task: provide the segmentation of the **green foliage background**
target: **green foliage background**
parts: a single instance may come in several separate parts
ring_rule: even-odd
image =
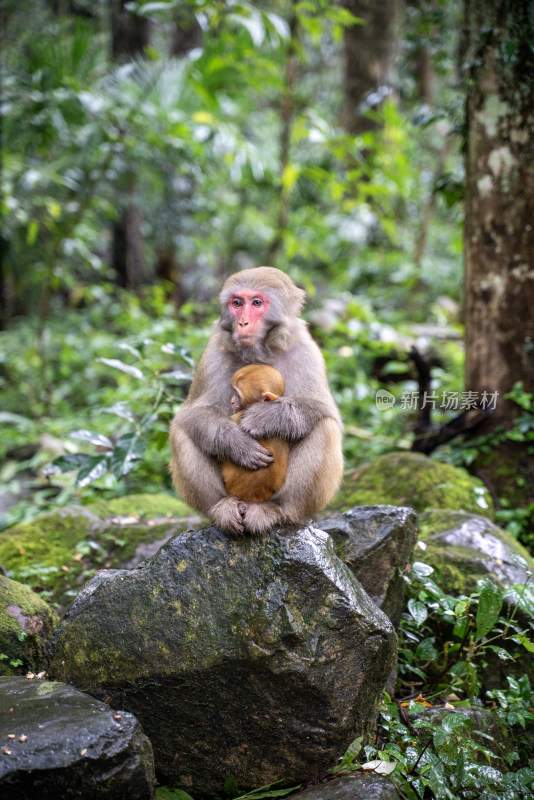
[[[309,292],[308,318],[326,356],[332,387],[346,424],[346,453],[349,466],[393,447],[409,447],[410,413],[397,408],[378,412],[374,400],[381,383],[372,375],[376,359],[392,352],[403,362],[410,343],[429,336],[423,325],[437,329],[445,368],[436,371],[436,388],[461,390],[462,355],[457,313],[461,279],[461,141],[457,133],[461,102],[454,66],[459,4],[435,4],[436,19],[413,10],[402,33],[397,95],[370,115],[377,127],[356,138],[343,131],[342,48],[344,26],[359,23],[344,8],[323,2],[256,4],[195,0],[187,5],[202,25],[202,45],[181,58],[168,58],[170,32],[178,2],[131,2],[129,9],[151,20],[151,46],[124,65],[110,60],[110,30],[102,4],[88,14],[53,13],[46,3],[35,3],[29,16],[19,4],[6,3],[3,92],[4,148],[2,211],[3,220],[5,319],[0,339],[0,378],[5,434],[0,445],[2,490],[9,498],[30,481],[31,494],[4,513],[3,526],[75,497],[82,502],[144,489],[168,491],[166,428],[187,389],[188,377],[207,340],[221,280],[236,269],[268,262],[285,270]],[[147,276],[133,292],[120,289],[110,259],[112,224],[128,202],[139,209]],[[434,55],[439,87],[433,108],[418,102],[412,51],[423,42]],[[176,285],[157,279],[154,266],[160,249],[174,253]],[[64,450],[63,469],[83,467],[77,481],[41,470]],[[290,100],[289,150],[284,157],[282,106]],[[296,58],[297,82],[289,87],[285,76],[289,58]],[[387,386],[397,395],[416,386],[407,382]],[[296,14],[298,35],[289,33],[292,12]],[[443,151],[443,169],[436,171],[436,160]]]

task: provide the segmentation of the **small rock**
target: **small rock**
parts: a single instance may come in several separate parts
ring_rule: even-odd
[[[9,738],[9,744],[0,754],[0,795],[3,800],[43,800],[47,798],[105,800],[152,800],[154,793],[154,769],[151,745],[133,715],[122,712],[120,721],[116,721],[107,705],[61,683],[45,681],[28,681],[24,678],[0,678],[0,747],[15,730],[15,739]]]

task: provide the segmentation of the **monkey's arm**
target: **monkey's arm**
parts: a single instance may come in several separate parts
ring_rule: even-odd
[[[285,397],[279,397],[276,401],[265,403],[257,403],[246,410],[240,423],[240,427],[255,438],[273,437],[278,436],[289,441],[296,441],[304,438],[310,433],[320,420],[326,417],[331,417],[338,420],[337,414],[331,405],[315,398],[305,396]]]
[[[195,402],[188,406],[183,407],[173,420],[173,426],[182,427],[197,446],[205,453],[222,460],[228,459],[241,466],[254,470],[267,466],[274,461],[271,453],[237,425],[216,406]]]

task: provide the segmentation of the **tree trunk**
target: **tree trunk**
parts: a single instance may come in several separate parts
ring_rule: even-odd
[[[175,14],[170,51],[171,57],[182,58],[194,48],[201,47],[202,43],[202,30],[195,16],[193,7],[185,3],[175,8]]]
[[[285,90],[281,100],[280,115],[279,165],[280,181],[280,187],[278,203],[277,226],[276,233],[270,245],[265,263],[275,264],[278,253],[283,243],[283,239],[288,223],[290,208],[290,201],[289,192],[284,183],[284,176],[290,161],[290,146],[294,112],[294,96],[298,73],[297,51],[299,30],[296,0],[292,0],[292,10],[289,22],[289,29],[290,33],[288,42],[285,71]]]
[[[397,14],[402,0],[345,0],[344,5],[354,16],[364,20],[364,24],[356,24],[346,28],[344,36],[344,51],[345,55],[344,82],[345,105],[343,124],[347,131],[354,135],[376,128],[377,124],[365,115],[368,110],[378,108],[391,91],[393,63],[395,56]]]
[[[534,392],[534,57],[531,46],[534,35],[534,22],[531,0],[465,0],[467,83],[467,108],[465,262],[466,390],[477,393],[478,398],[496,397],[496,408],[483,425],[485,432],[492,432],[500,425],[509,430],[521,409],[503,396],[520,380],[525,391]],[[496,496],[505,497],[515,507],[534,501],[534,456],[526,444],[502,438],[489,456],[480,456],[475,468]]]
[[[141,235],[142,215],[133,200],[122,209],[119,219],[113,223],[112,257],[112,265],[116,273],[118,286],[135,289],[148,282],[144,254],[142,234]]]
[[[148,281],[141,229],[142,223],[142,214],[134,199],[136,182],[135,166],[131,163],[122,190],[123,194],[119,199],[118,219],[114,222],[112,230],[112,265],[116,273],[118,285],[128,288],[135,289]],[[120,64],[142,54],[144,49],[148,45],[150,32],[148,20],[132,13],[126,9],[127,0],[111,0],[111,27],[112,33],[111,48],[113,61]]]
[[[112,38],[111,45],[113,62],[124,63],[134,56],[143,53],[144,49],[149,43],[150,33],[149,22],[147,18],[135,14],[127,10],[128,0],[111,0],[111,22]]]

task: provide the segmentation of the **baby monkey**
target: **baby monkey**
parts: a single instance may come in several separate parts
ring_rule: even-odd
[[[260,503],[269,499],[285,482],[289,452],[289,443],[278,437],[259,439],[260,444],[271,452],[275,462],[258,470],[252,470],[239,466],[228,460],[222,463],[222,476],[228,494],[249,503]],[[282,374],[273,367],[262,364],[250,364],[236,371],[232,378],[232,386],[235,391],[231,401],[233,411],[232,420],[238,423],[246,409],[252,404],[258,402],[273,402],[285,393],[285,384]]]

